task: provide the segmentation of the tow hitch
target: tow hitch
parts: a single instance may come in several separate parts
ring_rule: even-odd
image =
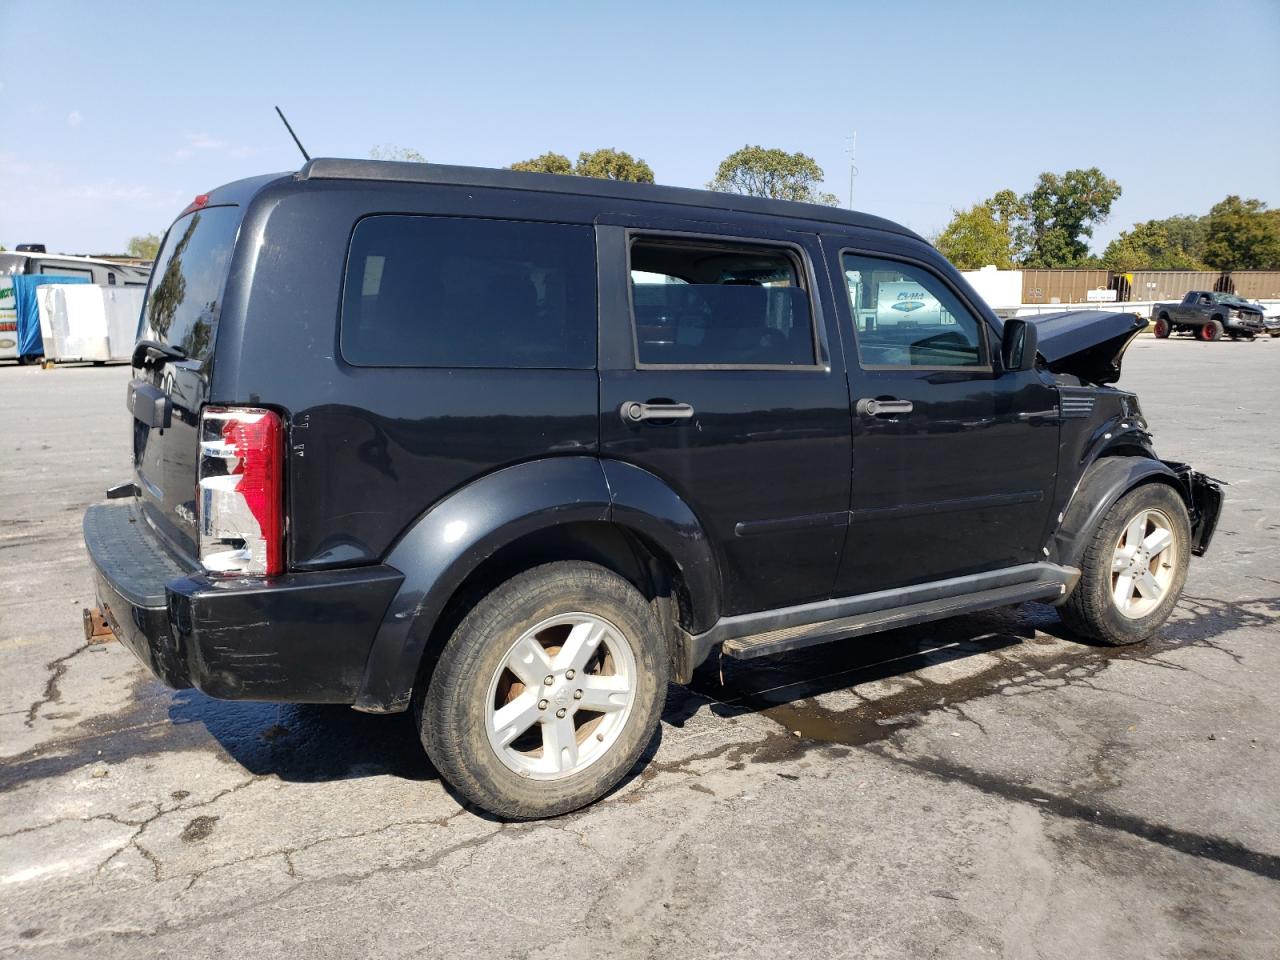
[[[104,614],[100,607],[84,608],[82,613],[84,630],[86,642],[90,644],[103,644],[116,639],[115,635]]]

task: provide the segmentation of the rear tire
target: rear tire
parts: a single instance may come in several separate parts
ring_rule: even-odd
[[[1189,563],[1191,536],[1189,519],[1183,498],[1167,484],[1156,482],[1137,487],[1115,503],[1096,527],[1086,547],[1081,564],[1082,576],[1060,610],[1063,623],[1073,632],[1085,638],[1109,645],[1125,645],[1145,641],[1164,624],[1181,594]]]
[[[1153,331],[1156,338],[1165,339],[1170,336],[1171,330],[1167,317],[1162,316],[1156,320]]]
[[[577,809],[605,795],[638,761],[655,734],[665,699],[670,664],[658,622],[647,600],[626,580],[599,566],[581,562],[556,562],[533,568],[496,587],[465,616],[442,651],[424,695],[417,702],[420,737],[436,769],[468,801],[500,817],[515,820],[551,817]]]
[[[1224,328],[1220,321],[1214,319],[1203,323],[1197,332],[1197,337],[1204,342],[1214,342],[1220,340],[1223,334]]]

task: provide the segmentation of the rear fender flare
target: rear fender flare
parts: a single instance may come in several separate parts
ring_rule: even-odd
[[[655,476],[624,464],[605,464],[594,457],[553,457],[511,466],[476,479],[431,507],[406,531],[383,560],[385,564],[403,573],[405,580],[384,615],[371,649],[354,707],[367,712],[384,713],[406,710],[432,628],[457,590],[485,559],[520,538],[561,524],[612,521],[646,537],[673,560],[685,603],[691,603],[690,627],[718,617],[719,586],[707,536],[686,504]],[[618,487],[615,492],[606,476],[611,476]]]

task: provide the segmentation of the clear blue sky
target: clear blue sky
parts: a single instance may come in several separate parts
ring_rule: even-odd
[[[1229,192],[1280,205],[1280,2],[912,2],[538,3],[237,2],[128,4],[0,0],[0,100],[6,133],[0,146],[0,245],[34,240],[64,251],[119,251],[133,233],[161,232],[192,196],[222,182],[273,170],[296,169],[301,159],[271,109],[279,102],[313,155],[365,156],[376,143],[413,147],[437,162],[500,166],[552,149],[565,153],[612,145],[648,160],[661,183],[701,187],[728,153],[748,142],[807,152],[826,169],[828,190],[847,198],[847,135],[859,132],[855,205],[929,233],[943,226],[951,213],[1008,186],[1023,192],[1041,171],[1098,165],[1125,190],[1096,239],[1103,242],[1135,221],[1178,213],[1202,213]]]

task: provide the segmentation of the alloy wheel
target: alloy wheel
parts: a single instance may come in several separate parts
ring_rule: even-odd
[[[504,765],[527,778],[544,780],[562,779],[582,771],[607,753],[627,724],[636,698],[637,670],[635,655],[618,627],[599,616],[577,612],[550,617],[525,631],[508,650],[490,682],[485,703],[485,723],[490,745]]]
[[[1139,619],[1151,613],[1163,600],[1173,579],[1177,565],[1177,543],[1171,519],[1160,510],[1145,509],[1127,524],[1114,549],[1112,567],[1112,600],[1121,614],[1131,619]]]

